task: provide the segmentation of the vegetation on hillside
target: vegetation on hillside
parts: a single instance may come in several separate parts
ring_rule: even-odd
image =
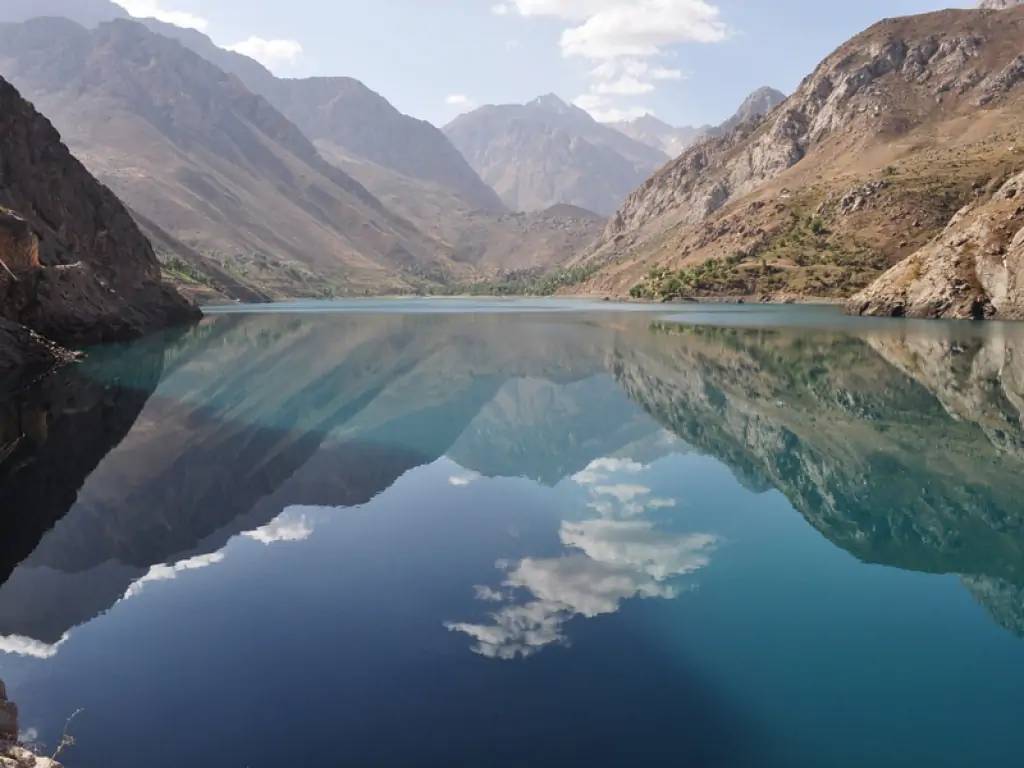
[[[749,250],[740,250],[725,258],[712,258],[697,265],[675,269],[654,267],[643,280],[631,289],[630,295],[636,298],[666,301],[690,297],[710,296],[748,296],[768,294],[795,293],[812,296],[847,296],[866,285],[886,267],[885,256],[853,237],[835,234],[821,215],[792,210],[786,225]]]

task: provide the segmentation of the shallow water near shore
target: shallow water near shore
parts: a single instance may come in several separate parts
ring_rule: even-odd
[[[0,676],[20,708],[23,737],[54,746],[71,714],[76,745],[62,757],[73,768],[318,765],[371,766],[945,766],[1017,764],[1024,749],[1019,723],[1024,700],[1024,326],[853,320],[834,308],[689,305],[661,307],[577,301],[381,300],[218,308],[190,331],[103,349],[0,406],[0,501],[6,533],[0,546]]]

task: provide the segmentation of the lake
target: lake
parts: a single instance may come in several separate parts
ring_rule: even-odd
[[[564,301],[411,300],[289,304],[218,309],[192,330],[93,351],[86,361],[0,400],[0,674],[21,711],[23,737],[53,748],[67,726],[77,743],[61,757],[69,768],[336,766],[750,766],[777,768],[1019,765],[1024,747],[1024,326],[853,320],[822,307],[630,306]]]

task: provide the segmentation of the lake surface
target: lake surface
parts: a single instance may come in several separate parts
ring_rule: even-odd
[[[623,307],[577,302],[480,302],[452,300],[302,304],[222,310],[188,332],[95,351],[86,362],[0,401],[0,674],[21,711],[24,736],[53,747],[71,714],[76,746],[62,755],[69,768],[336,766],[751,766],[777,768],[1021,765],[1024,744],[1024,326],[852,320],[827,307]]]

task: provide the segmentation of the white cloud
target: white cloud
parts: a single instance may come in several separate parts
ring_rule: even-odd
[[[503,16],[508,15],[512,10],[507,3],[498,3],[491,6],[491,11],[494,15]]]
[[[177,26],[205,31],[208,26],[208,19],[186,12],[163,8],[157,0],[117,0],[117,3],[135,18],[153,18]]]
[[[641,485],[620,483],[620,484],[596,486],[593,490],[596,495],[613,497],[621,503],[626,504],[640,497],[648,495],[652,492],[649,487]]]
[[[257,36],[251,36],[245,40],[226,47],[227,49],[250,57],[272,70],[282,65],[294,64],[303,54],[303,47],[298,41],[289,39],[267,39]]]
[[[220,552],[214,552],[180,561],[173,564],[160,564],[151,566],[146,574],[131,584],[125,593],[124,599],[129,599],[139,594],[147,583],[174,580],[180,573],[202,569],[224,561],[224,554]]]
[[[647,467],[631,459],[623,458],[606,457],[594,460],[584,469],[572,476],[573,481],[580,485],[591,485],[605,481],[610,473],[620,472],[634,474],[644,471]]]
[[[474,591],[476,599],[486,602],[501,602],[505,599],[503,593],[500,591],[485,585],[478,585],[474,587]]]
[[[449,484],[456,487],[464,487],[469,485],[479,479],[479,475],[472,472],[466,472],[450,476],[448,480]]]
[[[662,53],[665,47],[689,42],[706,43],[719,42],[727,38],[728,28],[721,20],[718,8],[702,0],[625,0],[609,4],[586,19],[583,24],[565,30],[561,39],[562,53],[567,56],[578,56],[598,60],[625,57],[651,57]]]
[[[45,660],[55,657],[61,646],[67,641],[69,636],[66,632],[56,643],[47,643],[27,637],[16,635],[0,636],[0,653],[4,653]]]
[[[550,16],[567,22],[559,41],[563,56],[583,58],[602,63],[592,71],[592,82],[588,91],[573,102],[600,121],[609,122],[632,119],[650,113],[649,109],[619,102],[655,92],[659,82],[683,80],[684,74],[680,69],[647,63],[651,59],[663,58],[680,45],[691,43],[715,43],[725,40],[731,33],[718,7],[707,0],[517,0],[503,4],[507,11],[513,8],[522,16]]]
[[[646,94],[655,91],[655,84],[629,76],[624,76],[615,80],[600,82],[593,86],[593,93],[601,95],[625,95],[629,96]]]
[[[717,541],[716,537],[706,534],[670,535],[657,531],[651,523],[644,521],[591,520],[577,523],[563,522],[560,535],[564,545],[580,550],[593,560],[641,572],[659,581],[675,576],[691,573],[706,566],[711,552]]]
[[[650,108],[642,106],[629,106],[623,107],[615,106],[607,96],[588,92],[574,99],[573,103],[586,111],[598,122],[611,123],[629,121],[654,112]]]
[[[592,520],[579,523],[563,522],[560,535],[564,544],[575,551],[561,557],[544,559],[526,558],[515,564],[498,564],[509,572],[501,586],[510,594],[507,598],[502,590],[479,586],[475,587],[477,599],[489,602],[502,602],[520,589],[530,595],[521,603],[510,602],[491,614],[489,623],[449,622],[444,625],[451,631],[460,632],[473,638],[472,651],[489,658],[508,660],[532,655],[548,645],[568,642],[563,627],[576,616],[591,618],[616,612],[624,601],[635,598],[675,598],[679,587],[669,579],[695,572],[708,564],[717,539],[710,534],[667,534],[657,531],[651,523],[641,521],[627,522]]]
[[[281,542],[296,542],[308,539],[314,531],[306,515],[301,515],[296,519],[289,519],[283,514],[266,525],[243,534],[246,537],[266,545]]]
[[[675,499],[667,498],[655,498],[648,501],[645,505],[650,509],[667,509],[677,507],[677,502]]]
[[[473,105],[473,101],[465,94],[461,93],[451,93],[445,99],[445,103],[450,106],[465,107],[469,107]]]

